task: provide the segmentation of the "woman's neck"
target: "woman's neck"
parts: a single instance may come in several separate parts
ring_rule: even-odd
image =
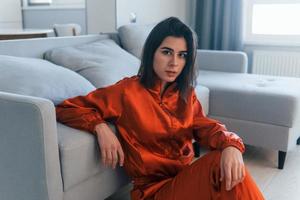
[[[162,81],[161,84],[160,96],[162,97],[162,96],[167,88],[170,84],[170,83]]]

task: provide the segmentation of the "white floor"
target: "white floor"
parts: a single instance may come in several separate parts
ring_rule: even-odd
[[[247,153],[245,154],[244,158],[246,165],[254,178],[261,189],[267,200],[300,200],[300,146],[298,146],[294,151],[288,152],[286,159],[285,165],[283,170],[276,169],[277,163],[277,152],[265,150],[257,148],[252,147],[248,147]]]
[[[300,145],[294,151],[288,152],[286,159],[285,165],[283,170],[277,169],[277,157],[278,153],[274,151],[267,150],[255,147],[247,146],[247,150],[244,155],[244,160],[249,170],[253,177],[265,196],[266,200],[300,200]],[[130,191],[131,186],[126,187],[108,200],[130,200],[129,189]]]

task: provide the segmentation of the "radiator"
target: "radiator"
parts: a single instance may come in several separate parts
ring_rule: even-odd
[[[280,76],[285,76],[300,77],[300,52],[282,51],[272,51],[260,50],[256,50],[254,51],[253,52],[253,56],[252,73],[257,74],[262,74]]]

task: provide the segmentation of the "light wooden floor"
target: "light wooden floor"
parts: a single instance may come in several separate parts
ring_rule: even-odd
[[[300,200],[300,146],[298,146],[294,151],[288,152],[284,168],[285,169],[281,170],[277,169],[277,152],[265,150],[257,148],[252,147],[248,147],[248,150],[244,157],[245,162],[247,167],[261,189],[267,200]]]
[[[284,168],[285,169],[281,170],[277,169],[277,152],[263,149],[255,147],[247,146],[247,150],[244,155],[244,160],[250,172],[263,193],[266,199],[267,200],[300,200],[300,145],[294,151],[288,152]],[[108,200],[130,200],[129,189],[130,191],[131,186],[129,185],[114,195]]]

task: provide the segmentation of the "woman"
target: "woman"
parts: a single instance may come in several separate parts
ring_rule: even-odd
[[[172,199],[199,199],[203,200],[218,199],[230,200],[239,199],[247,200],[251,199],[259,200],[264,198],[244,167],[242,156],[244,146],[240,138],[233,133],[226,130],[225,126],[214,120],[207,118],[204,114],[200,103],[197,99],[193,87],[195,76],[194,64],[196,52],[196,43],[194,34],[186,25],[176,18],[170,17],[157,24],[151,32],[146,41],[144,47],[140,69],[138,75],[130,78],[126,78],[111,86],[97,89],[86,96],[80,96],[66,100],[57,106],[57,117],[59,121],[73,127],[88,131],[96,135],[101,151],[102,161],[105,165],[115,168],[117,164],[124,166],[128,174],[133,180],[134,187],[131,193],[132,200],[149,199],[167,200]],[[192,147],[192,139],[203,145],[213,150],[191,164],[194,155]],[[105,122],[111,122],[115,124],[120,134],[118,139]]]

